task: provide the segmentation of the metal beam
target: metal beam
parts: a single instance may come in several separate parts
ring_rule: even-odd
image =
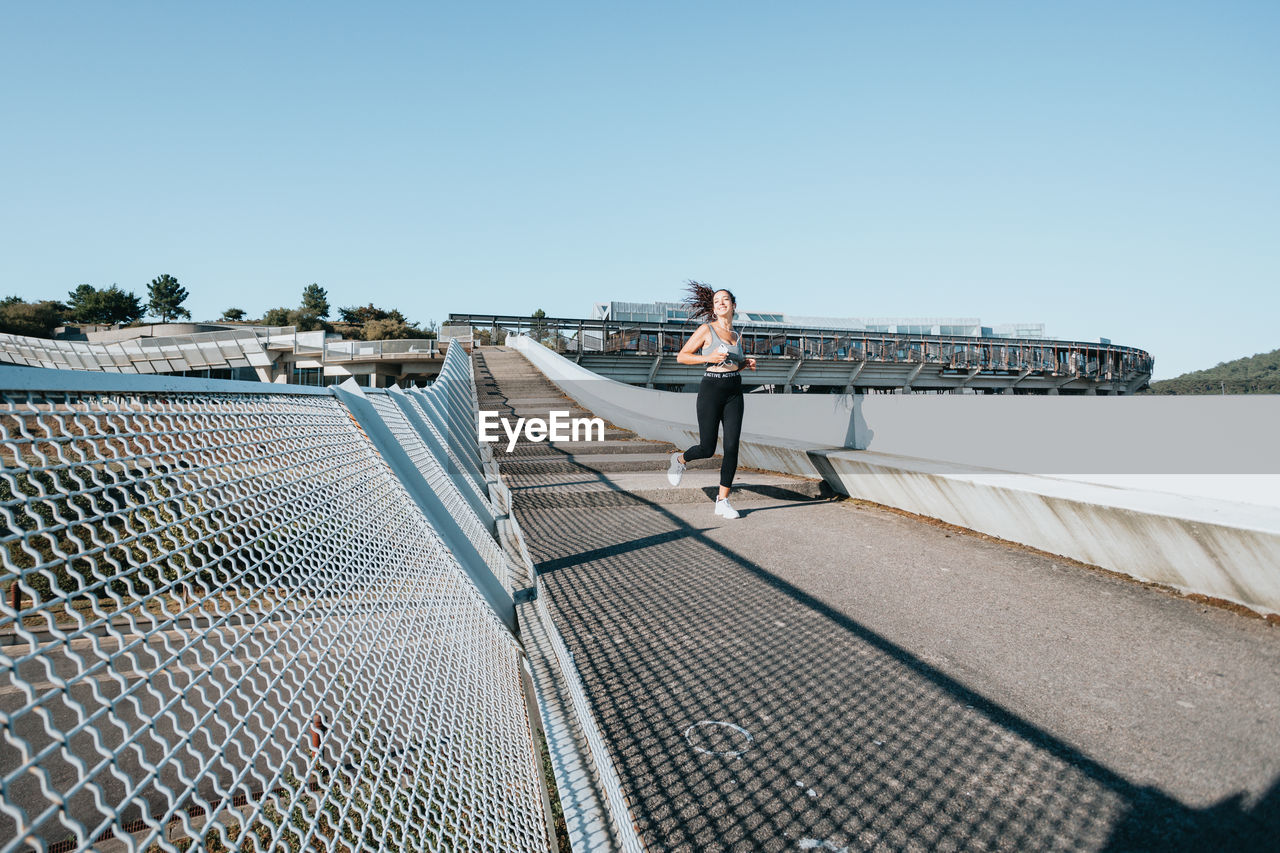
[[[446,435],[453,434],[464,436],[477,433],[477,421],[475,416],[465,418],[460,411],[462,405],[457,396],[449,390],[450,381],[446,378],[442,377],[420,394],[423,399],[429,402],[436,416],[436,424]],[[458,455],[466,457],[478,470],[480,465],[480,457],[478,452],[460,443],[454,450]]]
[[[918,376],[922,370],[925,362],[919,362],[915,367],[905,381],[902,387],[903,393],[908,393],[911,391],[912,383]]]
[[[656,376],[662,364],[663,357],[661,354],[656,356],[649,372],[646,382],[646,388],[652,388],[655,376]]]
[[[954,389],[959,389],[964,387],[980,372],[980,368],[974,367],[975,368],[970,368],[966,376],[960,380],[958,384],[954,386]]]
[[[1015,387],[1029,376],[1032,372],[1030,368],[1028,367],[1022,369],[1020,373],[1011,383],[1000,390],[1000,394],[1012,394]]]
[[[422,419],[418,409],[401,388],[394,387],[387,390],[388,395],[404,415],[406,419],[453,482],[455,487],[478,517],[485,525],[491,535],[496,534],[496,520],[490,508],[482,502],[474,489],[470,488],[466,474],[459,469],[453,458],[437,438],[436,434]]]
[[[430,486],[359,387],[353,382],[327,389],[343,403],[376,448],[436,532],[498,617],[513,635],[517,635],[514,602],[456,520]]]
[[[845,387],[843,393],[850,394],[854,392],[854,382],[866,366],[866,361],[860,361],[855,367],[850,374]]]
[[[884,333],[830,326],[806,326],[795,324],[776,324],[747,321],[734,326],[745,334],[765,334],[817,338],[844,338],[882,341],[901,340],[984,345],[1000,345],[1024,348],[1050,349],[1067,347],[1149,357],[1145,351],[1132,347],[1047,338],[991,338],[969,335],[948,335]],[[574,317],[545,317],[537,321],[546,328],[563,327],[568,330],[613,331],[632,330],[689,335],[697,328],[685,322],[635,321]],[[533,318],[526,315],[473,314],[452,312],[449,321],[460,325],[514,327],[518,331],[532,326]]]
[[[431,396],[422,391],[415,389],[410,392],[420,404],[424,413],[441,434],[445,437],[456,434],[467,435],[450,424],[441,413],[437,401]],[[455,456],[463,463],[467,470],[465,471],[482,490],[487,490],[488,480],[480,466],[478,454],[474,456],[464,451],[455,451]]]
[[[792,389],[791,384],[804,362],[804,357],[796,358],[795,364],[792,367],[785,381],[784,393],[792,393]]]

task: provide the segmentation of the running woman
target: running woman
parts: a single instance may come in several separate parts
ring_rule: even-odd
[[[736,519],[740,515],[730,504],[728,498],[737,467],[738,450],[744,409],[741,369],[756,370],[756,359],[744,356],[740,334],[732,330],[737,301],[728,289],[713,290],[705,284],[689,282],[690,295],[685,301],[693,320],[707,318],[677,355],[679,364],[707,364],[698,392],[696,409],[699,428],[700,442],[681,453],[672,453],[667,479],[674,487],[679,484],[688,461],[712,457],[715,453],[718,433],[723,423],[723,451],[718,498],[714,513],[727,519]]]

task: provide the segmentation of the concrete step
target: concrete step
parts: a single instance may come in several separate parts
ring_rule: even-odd
[[[511,454],[505,453],[505,442],[494,447],[494,456],[505,480],[512,489],[517,507],[587,507],[633,506],[639,503],[678,504],[713,502],[718,490],[720,458],[696,461],[689,467],[679,488],[672,488],[665,477],[670,454],[675,448],[665,443],[639,440],[628,430],[607,429],[604,442],[552,443],[519,441]],[[568,410],[573,418],[593,416],[563,394],[517,352],[486,349],[476,356],[480,408],[500,412],[505,416],[546,417],[550,409]],[[732,501],[748,503],[769,500],[815,500],[831,496],[823,482],[752,470],[740,470],[735,480]]]
[[[636,437],[631,431],[606,428],[604,434],[604,441],[623,440]],[[521,437],[517,442],[517,448],[529,445],[534,446],[543,446],[551,443],[546,441],[538,442],[531,442],[524,438],[525,433],[521,430]],[[501,435],[500,450],[505,453],[507,445],[507,439],[499,424],[497,434]],[[564,442],[552,446],[562,446],[573,444],[573,442]],[[579,442],[577,443],[591,445],[599,442]],[[499,451],[495,449],[495,457]]]
[[[555,387],[551,381],[542,374],[531,368],[519,372],[510,370],[503,366],[498,366],[496,370],[491,371],[483,370],[478,370],[474,376],[478,387],[491,386],[496,383],[500,383],[504,386],[520,387],[527,386],[531,387],[542,386]]]
[[[512,490],[517,508],[634,506],[638,503],[657,504],[681,504],[714,501],[718,489],[719,473],[717,469],[687,471],[680,487],[670,487],[664,471],[589,473],[576,477],[564,474],[514,474],[505,478]],[[822,481],[808,480],[761,472],[739,470],[730,499],[733,503],[767,500],[807,501],[830,498],[832,494]]]
[[[585,472],[667,471],[671,453],[651,452],[593,454],[588,452],[570,454],[562,456],[547,456],[500,462],[502,475],[509,476],[528,474],[569,474]],[[689,464],[688,470],[719,470],[721,462],[719,457],[697,460]]]
[[[500,450],[495,450],[494,457],[500,464],[507,460],[542,459],[555,459],[560,460],[576,454],[598,455],[603,454],[658,454],[674,452],[674,448],[665,443],[623,438],[596,442],[569,442],[557,443],[545,442],[537,443],[521,442],[510,455],[505,452],[505,443]]]
[[[542,395],[505,394],[488,396],[482,395],[478,398],[483,408],[486,403],[528,407],[561,408],[568,406],[578,407],[577,401],[565,395]]]
[[[506,379],[490,378],[482,375],[476,378],[476,385],[478,393],[489,392],[501,390],[505,393],[513,391],[524,391],[532,389],[544,390],[549,389],[559,390],[554,384],[544,378],[530,378]]]
[[[589,411],[578,406],[571,400],[565,400],[562,404],[540,405],[528,405],[520,402],[514,403],[508,403],[486,402],[482,400],[480,406],[481,411],[494,411],[504,416],[548,418],[550,411],[567,412],[569,417],[578,418],[591,418],[595,415]]]
[[[559,395],[563,393],[561,389],[549,380],[539,375],[538,377],[520,378],[508,378],[504,376],[497,376],[490,378],[482,376],[476,378],[476,385],[478,393],[490,392],[507,394],[515,392],[526,392],[530,391],[547,392],[553,395]]]
[[[479,389],[477,393],[478,399],[482,402],[489,400],[501,401],[524,400],[532,404],[559,405],[562,400],[571,399],[554,388],[511,388],[507,387],[500,391]]]
[[[472,359],[478,370],[486,366],[493,365],[519,364],[526,368],[531,367],[530,362],[522,354],[514,351],[506,355],[497,357],[486,355],[480,358]]]

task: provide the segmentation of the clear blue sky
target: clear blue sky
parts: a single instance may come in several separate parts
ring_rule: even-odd
[[[0,11],[0,294],[59,299],[80,282],[135,290],[163,272],[180,278],[196,319],[297,303],[304,285],[319,281],[336,306],[373,302],[421,321],[456,311],[588,315],[592,301],[674,299],[690,277],[734,288],[741,308],[836,316],[981,316],[986,322],[1045,321],[1049,335],[1139,345],[1155,354],[1157,379],[1280,345],[1280,2],[1215,2],[545,2],[501,3],[6,3]]]

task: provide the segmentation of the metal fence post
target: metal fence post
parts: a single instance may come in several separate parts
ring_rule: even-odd
[[[490,534],[494,534],[496,529],[496,520],[488,506],[483,504],[474,490],[470,488],[464,480],[467,475],[459,469],[445,448],[439,442],[434,431],[423,422],[417,409],[402,389],[394,387],[388,389],[388,394],[427,446],[432,454],[440,463],[470,507],[484,523]]]
[[[426,517],[500,620],[514,635],[517,631],[513,599],[507,592],[440,499],[431,488],[360,389],[352,383],[350,387],[331,386],[330,391],[344,404]]]
[[[446,436],[461,432],[455,424],[444,414],[442,405],[433,396],[425,392],[416,390],[408,393],[415,394],[422,406],[423,411],[441,433]],[[466,472],[482,490],[487,487],[487,480],[479,463],[478,454],[474,455],[470,453],[465,448],[455,447],[455,454],[467,468]],[[464,436],[470,433],[462,432]]]

